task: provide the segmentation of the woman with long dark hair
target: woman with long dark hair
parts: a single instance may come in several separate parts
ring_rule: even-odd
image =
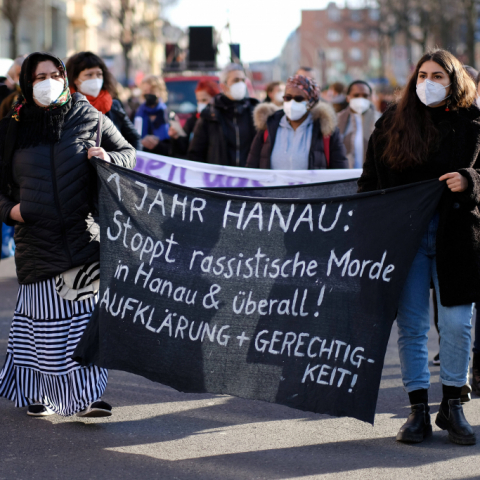
[[[11,114],[0,121],[0,221],[15,227],[15,263],[20,286],[8,343],[5,365],[0,372],[0,395],[14,401],[17,407],[28,407],[28,416],[43,416],[51,414],[89,416],[111,416],[111,406],[101,400],[107,381],[107,370],[95,366],[82,367],[70,358],[88,323],[96,302],[99,252],[99,245],[95,238],[91,214],[94,210],[96,189],[95,172],[89,161],[93,156],[131,169],[135,163],[135,151],[126,141],[107,117],[100,123],[101,114],[79,93],[71,95],[65,67],[60,59],[50,54],[37,52],[28,56],[22,66],[20,77],[21,94]],[[77,272],[82,280],[82,290],[77,290],[79,284],[64,282]]]
[[[141,150],[140,136],[137,132],[122,106],[121,102],[117,98],[116,81],[101,58],[93,53],[88,51],[77,53],[69,58],[66,64],[67,73],[70,86],[71,93],[80,92],[85,96],[91,105],[104,114],[111,120],[126,140],[137,150]]]
[[[459,444],[472,444],[476,442],[475,433],[465,418],[460,399],[462,387],[467,381],[471,335],[472,308],[480,290],[480,213],[478,207],[480,200],[480,110],[475,106],[476,88],[459,61],[446,50],[432,50],[420,59],[400,99],[379,120],[370,139],[363,173],[358,183],[360,192],[382,189],[433,179],[447,182],[445,192],[423,238],[401,295],[397,316],[399,352],[403,382],[411,404],[411,414],[398,433],[397,441],[418,443],[432,433],[428,401],[430,378],[428,366],[427,334],[430,326],[429,303],[430,281],[434,282],[438,303],[440,342],[440,378],[443,390],[443,397],[436,419],[437,426],[448,431],[450,440]]]

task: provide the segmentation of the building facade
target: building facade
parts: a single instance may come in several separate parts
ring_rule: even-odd
[[[314,68],[317,78],[322,85],[336,81],[349,82],[354,79],[378,77],[380,73],[379,42],[378,27],[378,10],[373,8],[366,8],[354,9],[337,7],[335,3],[330,3],[325,10],[302,10],[302,21],[298,30],[300,46],[300,64]]]

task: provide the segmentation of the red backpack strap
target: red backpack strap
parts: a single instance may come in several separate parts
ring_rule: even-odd
[[[268,137],[268,130],[267,128],[264,132],[263,140],[265,144]]]
[[[327,168],[329,168],[330,162],[330,136],[325,136],[324,139],[324,151],[326,159]]]

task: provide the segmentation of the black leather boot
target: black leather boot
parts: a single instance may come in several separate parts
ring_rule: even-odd
[[[430,419],[430,415],[428,412],[425,404],[417,404],[411,406],[411,412],[406,422],[399,431],[396,438],[397,441],[408,443],[420,443],[426,438],[432,435],[432,428]]]
[[[449,434],[449,438],[452,442],[463,445],[472,445],[476,444],[476,437],[474,432],[464,415],[460,399],[450,399],[448,402],[449,408],[447,414],[444,413],[444,408],[441,406],[435,421],[436,425],[443,430],[447,430]]]
[[[476,353],[475,352],[473,356],[472,377],[472,389],[476,394],[480,396],[480,354]]]

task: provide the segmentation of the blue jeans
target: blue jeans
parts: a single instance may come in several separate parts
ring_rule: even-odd
[[[439,217],[437,212],[431,220],[412,265],[401,295],[397,316],[397,321],[399,337],[398,342],[403,384],[408,393],[420,389],[428,389],[430,385],[430,373],[428,367],[428,354],[427,343],[430,326],[430,281],[434,282],[438,305],[438,324],[440,336],[440,375],[441,383],[448,386],[461,387],[467,383],[467,379],[471,338],[471,323],[473,304],[450,307],[442,306],[440,300],[436,261],[436,235]]]

